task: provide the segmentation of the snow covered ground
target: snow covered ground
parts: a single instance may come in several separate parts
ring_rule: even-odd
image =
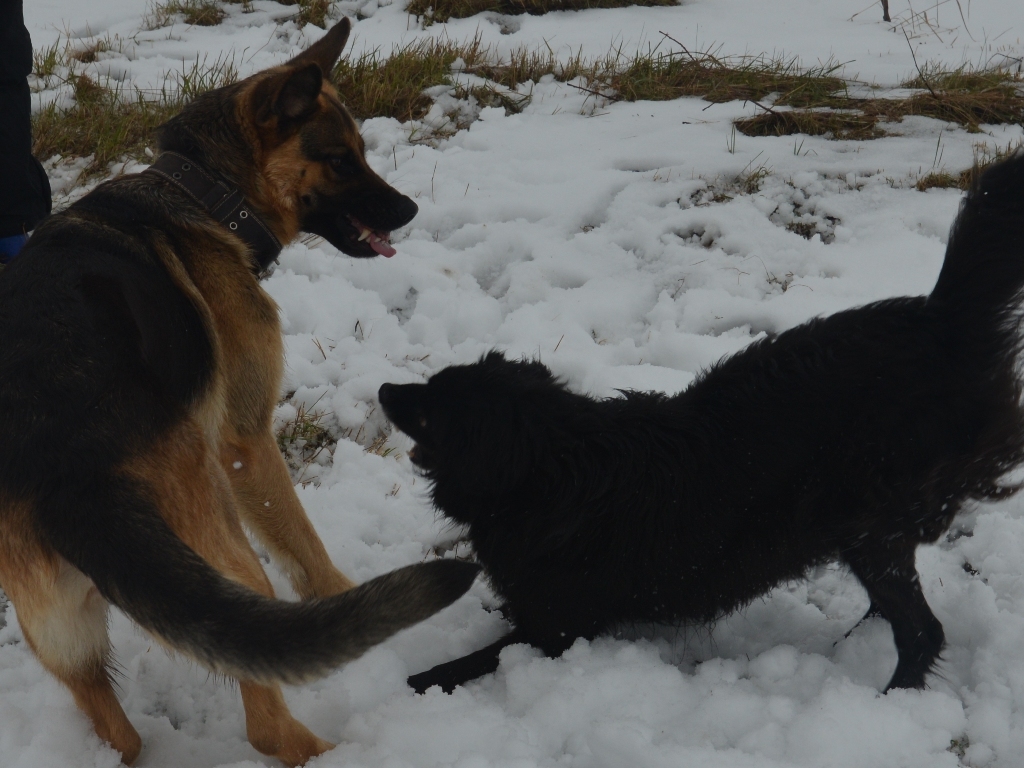
[[[390,119],[369,119],[363,127],[373,167],[420,204],[420,214],[397,238],[398,255],[389,260],[350,260],[323,243],[288,247],[266,287],[281,307],[288,359],[282,422],[301,405],[320,411],[341,442],[306,470],[299,493],[337,565],[357,580],[448,550],[458,533],[436,519],[397,434],[386,457],[364,449],[388,428],[374,400],[381,382],[414,382],[451,363],[468,362],[492,347],[540,358],[579,390],[611,396],[617,387],[679,391],[700,368],[768,332],[881,297],[928,292],[935,278],[960,194],[950,190],[914,191],[921,174],[969,167],[975,142],[1004,147],[1023,136],[1020,126],[986,126],[981,135],[925,118],[906,119],[893,136],[866,142],[736,136],[730,122],[754,107],[689,99],[657,103],[605,103],[564,84],[541,81],[522,115],[486,108],[471,128],[433,146],[409,143],[411,127]],[[505,650],[499,671],[447,696],[436,690],[417,697],[404,677],[482,646],[505,630],[482,582],[456,605],[323,680],[285,693],[296,717],[339,746],[312,766],[594,767],[993,766],[1024,766],[1024,498],[971,510],[944,542],[917,553],[924,590],[949,639],[944,663],[927,690],[878,694],[897,662],[888,623],[872,618],[844,638],[868,605],[853,577],[832,566],[784,587],[707,630],[642,632],[636,637],[581,641],[555,661],[521,645]],[[892,87],[915,70],[901,26],[881,23],[879,7],[864,0],[690,0],[680,7],[579,12],[500,20],[485,16],[419,29],[398,0],[341,0],[336,9],[355,15],[355,50],[437,35],[466,39],[477,33],[503,51],[522,44],[597,55],[658,44],[660,30],[700,48],[717,43],[725,54],[782,52],[806,62],[840,61],[847,76]],[[101,54],[92,70],[148,88],[200,58],[233,57],[243,75],[287,58],[323,32],[288,21],[296,9],[256,0],[254,14],[232,5],[222,26],[142,30],[142,0],[26,0],[26,18],[39,48],[68,32],[81,44],[98,35],[120,36],[121,50]],[[138,765],[152,768],[274,765],[247,745],[238,691],[197,667],[170,657],[116,612],[110,628],[123,674],[124,706],[146,743]],[[0,633],[0,766],[6,768],[105,767],[119,764],[63,689],[33,660],[9,606]],[[929,10],[892,0],[893,19],[904,22],[919,61],[986,64],[1024,55],[1024,11],[1017,0],[941,1]],[[64,198],[77,195],[74,167],[52,164],[55,189]],[[755,172],[765,176],[759,192],[746,194],[734,180]],[[786,228],[796,222],[818,231],[810,240]]]

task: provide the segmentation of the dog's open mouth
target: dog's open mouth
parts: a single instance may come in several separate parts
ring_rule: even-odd
[[[435,465],[428,451],[421,445],[417,443],[409,450],[408,455],[412,463],[416,466],[422,469],[433,469]]]
[[[356,233],[353,239],[357,248],[367,248],[379,255],[389,258],[393,256],[398,252],[390,245],[390,232],[373,230],[365,225],[353,216],[348,216],[349,220]]]

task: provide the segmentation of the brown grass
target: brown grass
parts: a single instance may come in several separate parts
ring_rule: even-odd
[[[915,188],[919,191],[926,191],[933,188],[952,188],[965,189],[969,187],[969,183],[965,183],[965,177],[971,173],[968,171],[964,171],[958,174],[954,174],[947,171],[933,171],[920,178],[915,184]]]
[[[779,136],[797,134],[822,135],[835,139],[851,139],[860,140],[877,138],[884,134],[877,126],[878,120],[876,116],[829,110],[799,110],[785,111],[773,109],[749,118],[743,118],[735,121],[737,129],[748,136]]]
[[[981,124],[1024,124],[1024,79],[1020,74],[1004,69],[972,70],[964,66],[954,70],[923,72],[917,77],[904,83],[904,87],[925,89],[905,99],[848,99],[845,106],[860,110],[865,117],[882,121],[897,122],[908,116],[922,116],[960,125],[970,132],[979,132]]]
[[[1004,69],[972,70],[964,66],[950,71],[934,70],[930,72],[923,71],[919,76],[905,83],[904,87],[921,88],[925,90],[905,100],[871,100],[862,107],[866,113],[875,113],[886,119],[893,120],[909,115],[920,115],[958,124],[973,132],[978,132],[980,124],[1024,124],[1024,79],[1021,74]]]
[[[992,147],[984,143],[974,144],[974,161],[971,167],[957,173],[952,173],[945,170],[932,171],[920,178],[914,186],[919,191],[926,191],[933,188],[954,188],[966,191],[971,188],[974,182],[989,166],[1006,159],[1024,148],[1024,139],[1008,143],[1006,147]]]
[[[166,0],[154,3],[143,22],[145,29],[154,30],[168,25],[174,22],[178,16],[182,17],[186,24],[200,26],[214,26],[220,24],[226,15],[218,0]]]
[[[550,49],[532,50],[521,47],[511,51],[508,58],[499,59],[488,50],[483,50],[476,54],[472,62],[468,61],[461,71],[491,80],[508,89],[514,89],[520,84],[532,81],[537,83],[543,76],[552,75],[561,82],[571,81],[580,77],[589,82],[595,80],[600,72],[606,67],[607,62],[591,62],[583,59],[581,50],[564,60],[559,60]],[[479,42],[475,40],[475,47],[479,49]]]
[[[396,449],[395,447],[387,445],[390,435],[390,431],[382,431],[371,441],[370,445],[365,448],[365,452],[386,458],[393,455],[397,458]]]
[[[393,50],[389,56],[385,56],[377,49],[364,53],[353,59],[342,59],[333,71],[332,81],[338,89],[343,101],[357,119],[379,116],[388,116],[404,121],[421,118],[430,108],[434,101],[424,93],[425,89],[439,85],[451,84],[451,65],[461,58],[469,67],[485,62],[487,52],[477,38],[464,45],[447,40],[421,40]]]
[[[458,71],[490,80],[491,84],[456,89],[457,98],[472,96],[485,106],[503,106],[510,112],[520,112],[529,100],[528,95],[514,93],[518,85],[552,75],[562,82],[582,77],[587,83],[595,80],[608,62],[588,62],[578,53],[561,62],[550,50],[539,51],[522,48],[513,50],[507,57],[500,58],[477,37],[461,44],[445,38],[421,40],[393,49],[387,57],[378,49],[364,53],[353,59],[342,59],[335,68],[332,79],[349,109],[359,120],[377,116],[390,116],[403,121],[422,118],[432,105],[434,100],[423,91],[441,85],[453,85],[456,81],[451,67],[461,60]]]
[[[638,54],[628,65],[597,77],[616,94],[612,98],[627,100],[666,100],[693,95],[714,103],[738,100],[753,101],[763,108],[762,114],[736,121],[737,128],[747,135],[761,136],[794,134],[825,135],[838,139],[872,139],[885,134],[877,125],[881,122],[898,122],[907,116],[918,115],[958,124],[975,133],[982,124],[1024,124],[1024,80],[1019,73],[1001,69],[971,70],[964,66],[955,70],[924,72],[903,86],[925,89],[905,99],[850,98],[845,82],[836,76],[837,64],[802,70],[793,59],[721,58],[709,51],[693,53],[684,48],[682,52]],[[775,94],[770,106],[760,104],[771,94]]]
[[[411,0],[407,7],[407,13],[423,18],[427,23],[444,22],[451,18],[465,18],[485,12],[493,12],[509,15],[518,15],[522,14],[539,15],[554,11],[573,11],[577,10],[639,6],[673,6],[678,4],[678,0]]]
[[[70,57],[81,63],[92,63],[96,61],[99,53],[105,52],[111,50],[111,44],[109,40],[103,39],[99,39],[88,45],[70,52]]]
[[[626,101],[649,100],[660,101],[695,95],[715,104],[737,100],[761,101],[771,94],[779,93],[773,104],[795,107],[811,107],[820,105],[839,93],[845,94],[846,82],[834,75],[841,65],[832,63],[802,71],[794,59],[770,59],[763,57],[720,58],[711,52],[691,53],[684,48],[684,52],[639,54],[624,67],[607,75],[607,85],[616,92],[618,98]]]
[[[983,123],[1024,123],[1024,92],[1020,75],[1004,71],[926,71],[905,86],[928,85],[906,99],[852,98],[834,63],[804,70],[792,59],[757,57],[722,58],[712,51],[639,54],[627,59],[617,55],[586,61],[580,52],[561,62],[550,49],[518,49],[501,58],[477,36],[463,43],[444,38],[420,40],[384,53],[379,48],[339,62],[332,76],[344,102],[359,120],[385,115],[404,121],[421,119],[435,103],[428,89],[455,85],[453,96],[519,113],[529,102],[529,92],[519,86],[549,75],[610,100],[664,100],[693,95],[712,102],[748,100],[760,105],[759,114],[736,121],[736,130],[753,136],[816,135],[837,139],[872,139],[884,135],[882,126],[910,115],[928,116],[975,130]],[[104,49],[105,42],[77,51],[56,44],[35,54],[34,71],[49,86],[55,76],[71,84],[77,102],[70,109],[46,108],[34,118],[37,155],[94,155],[93,171],[125,155],[139,155],[154,128],[173,114],[194,94],[233,80],[235,71],[203,74],[199,67],[159,94],[130,93],[118,86],[110,87],[73,73],[76,57],[87,59]],[[449,114],[450,123],[429,135],[440,136],[465,127],[473,112]],[[487,80],[487,84],[457,85],[452,67]],[[300,14],[322,0],[299,0]],[[949,183],[938,176],[920,184]],[[196,4],[212,0],[171,0]]]
[[[278,447],[292,471],[300,473],[317,459],[323,451],[332,449],[337,441],[324,423],[327,414],[309,409],[300,404],[294,418],[283,423],[276,431]]]
[[[330,12],[335,0],[278,0],[282,5],[299,6],[297,18],[300,26],[311,24],[326,29]]]

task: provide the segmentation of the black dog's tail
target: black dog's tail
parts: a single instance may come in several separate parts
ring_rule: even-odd
[[[1019,150],[1014,156],[987,169],[975,182],[964,200],[951,232],[943,266],[928,303],[951,319],[949,333],[962,349],[970,349],[975,360],[994,362],[1019,349],[1017,323],[1024,284],[1024,151]]]
[[[37,519],[46,537],[60,554],[92,579],[101,594],[139,624],[175,648],[218,672],[253,681],[295,683],[321,676],[343,663],[355,659],[377,643],[443,609],[468,590],[480,569],[477,565],[449,559],[400,568],[334,597],[297,602],[268,598],[224,577],[175,535],[158,513],[134,488],[115,482],[75,498],[41,504]]]

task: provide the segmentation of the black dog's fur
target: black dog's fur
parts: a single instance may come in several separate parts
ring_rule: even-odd
[[[378,396],[392,422],[418,442],[411,456],[432,481],[432,501],[447,517],[464,525],[514,628],[514,633],[477,653],[409,678],[418,691],[439,683],[445,690],[496,668],[499,649],[512,642],[527,642],[557,656],[578,637],[591,638],[619,622],[706,622],[742,606],[785,580],[800,578],[815,564],[837,559],[850,567],[893,630],[899,661],[888,687],[922,687],[944,644],[943,629],[924,599],[915,568],[915,547],[939,539],[966,500],[1001,498],[1015,489],[1000,486],[1000,478],[1024,459],[1024,414],[1016,366],[1020,345],[1017,304],[1024,281],[1024,155],[988,170],[963,203],[937,284],[930,296],[887,300],[808,322],[716,363],[678,396],[633,392],[603,401],[569,392],[539,362],[512,362],[493,352],[475,364],[444,369],[423,385],[383,385]]]

